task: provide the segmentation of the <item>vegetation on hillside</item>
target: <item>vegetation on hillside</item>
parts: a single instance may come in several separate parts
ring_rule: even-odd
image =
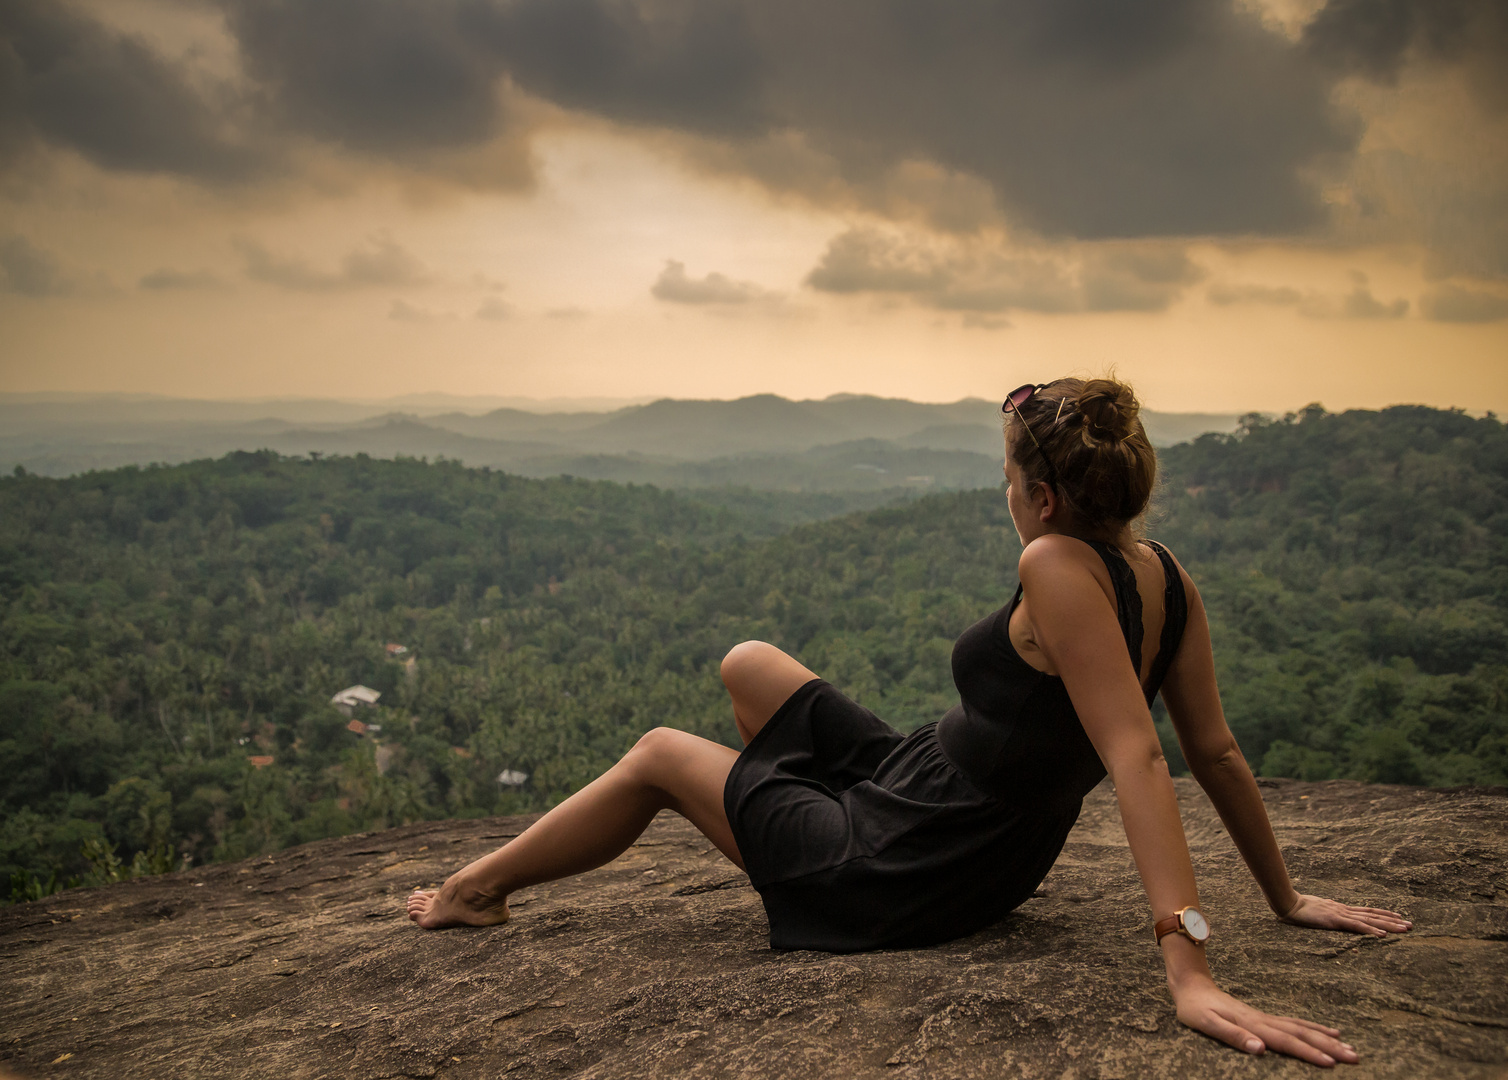
[[[568,479],[532,480],[446,463],[236,453],[218,461],[48,479],[21,474],[0,483],[0,865],[17,900],[75,881],[99,881],[410,820],[544,808],[589,780],[657,723],[736,741],[715,668],[726,648],[749,636],[776,642],[904,730],[936,718],[955,700],[948,659],[957,632],[1010,597],[1019,549],[998,490],[946,494],[767,535],[755,501],[713,506],[652,488]],[[1199,581],[1211,616],[1227,714],[1252,763],[1265,773],[1444,785],[1508,783],[1508,437],[1497,420],[1415,407],[1332,415],[1316,409],[1163,451],[1164,487],[1149,532],[1168,543]],[[380,705],[356,712],[356,731],[329,697],[357,682],[381,691]],[[498,784],[503,770],[529,774],[525,785]],[[1179,763],[1165,718],[1159,724],[1175,766]]]

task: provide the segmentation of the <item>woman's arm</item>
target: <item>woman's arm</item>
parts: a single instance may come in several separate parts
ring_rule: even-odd
[[[1200,902],[1173,786],[1137,676],[1132,668],[1113,605],[1094,575],[1085,546],[1063,537],[1047,536],[1034,541],[1023,554],[1019,569],[1035,638],[1063,680],[1081,723],[1111,775],[1131,852],[1152,907],[1148,936],[1153,921]],[[1179,934],[1168,934],[1161,944],[1170,988],[1183,1023],[1245,1051],[1258,1054],[1268,1046],[1319,1065],[1356,1060],[1354,1050],[1338,1040],[1338,1031],[1305,1021],[1269,1015],[1220,992],[1211,976],[1203,948]]]
[[[1180,646],[1161,690],[1191,773],[1206,792],[1275,914],[1283,920],[1305,925],[1381,936],[1410,929],[1411,924],[1392,911],[1351,906],[1298,893],[1292,884],[1253,774],[1226,722],[1218,691],[1206,612],[1195,584],[1184,574],[1184,587],[1189,600],[1188,619]]]

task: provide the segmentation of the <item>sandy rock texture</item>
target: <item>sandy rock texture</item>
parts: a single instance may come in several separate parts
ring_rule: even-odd
[[[943,947],[842,956],[769,950],[763,912],[746,879],[681,819],[664,815],[623,859],[593,874],[519,893],[505,927],[424,933],[403,918],[403,896],[518,833],[528,818],[431,823],[300,846],[265,858],[88,890],[0,910],[0,1069],[22,1077],[581,1077],[1204,1078],[1318,1075],[1290,1059],[1247,1059],[1177,1025],[1112,795],[1104,785],[1092,794],[1057,866],[1037,896],[996,926]],[[1346,1077],[1508,1077],[1508,793],[1262,781],[1268,808],[1301,888],[1405,912],[1416,924],[1412,934],[1378,940],[1293,928],[1275,922],[1196,785],[1177,781],[1214,939],[1216,977],[1235,994],[1266,1007],[1339,1025],[1365,1057]]]

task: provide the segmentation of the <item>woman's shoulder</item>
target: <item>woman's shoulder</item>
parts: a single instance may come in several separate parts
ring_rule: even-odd
[[[1086,572],[1097,580],[1108,581],[1110,576],[1107,564],[1117,549],[1108,544],[1097,544],[1064,534],[1047,534],[1035,539],[1024,548],[1018,564],[1021,580],[1025,583],[1032,579],[1040,581],[1062,580],[1065,576],[1081,578]],[[1171,549],[1159,541],[1144,538],[1140,543],[1150,551],[1165,554],[1187,589],[1194,589],[1193,580]]]
[[[1086,577],[1097,579],[1107,576],[1102,557],[1090,544],[1077,538],[1061,534],[1048,534],[1036,538],[1026,545],[1018,562],[1018,572],[1023,585],[1030,589],[1033,583],[1045,585],[1073,580],[1083,581]]]

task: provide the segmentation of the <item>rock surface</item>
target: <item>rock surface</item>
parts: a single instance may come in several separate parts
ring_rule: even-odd
[[[517,834],[528,818],[429,823],[305,845],[263,858],[64,894],[0,912],[0,1068],[22,1077],[651,1077],[1230,1077],[1312,1075],[1308,1066],[1272,1055],[1255,1062],[1177,1025],[1111,792],[1096,790],[1040,894],[995,927],[941,947],[843,956],[769,950],[762,908],[746,880],[681,819],[664,814],[632,850],[606,869],[518,894],[505,927],[423,933],[403,918],[403,896]],[[1503,1077],[1508,1074],[1508,812],[1506,793],[1263,781],[1263,792],[1295,878],[1305,890],[1403,911],[1416,922],[1413,932],[1380,940],[1288,927],[1274,921],[1197,786],[1178,785],[1206,908],[1216,929],[1211,961],[1224,987],[1255,1004],[1336,1024],[1364,1055],[1347,1077]]]

